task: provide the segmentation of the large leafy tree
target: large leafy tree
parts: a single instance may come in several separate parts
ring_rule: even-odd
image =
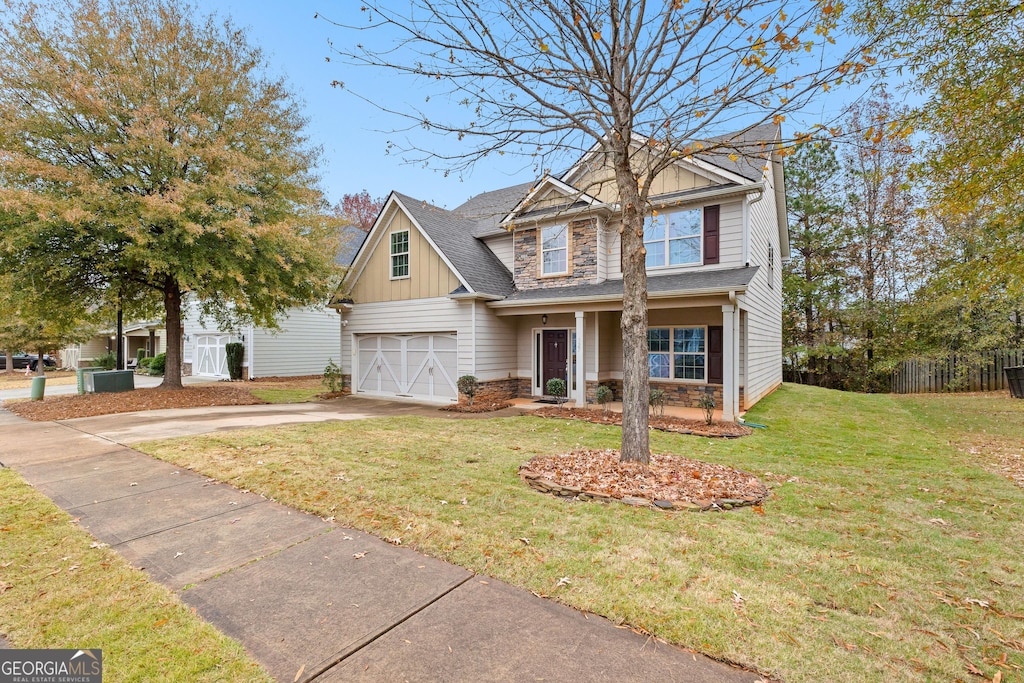
[[[749,144],[730,144],[728,138],[709,143],[715,135],[767,121],[780,122],[821,90],[867,69],[875,61],[865,43],[838,48],[830,38],[842,11],[841,3],[767,0],[726,0],[714,3],[646,2],[639,0],[418,0],[400,4],[370,0],[359,3],[360,16],[337,22],[364,36],[347,35],[342,51],[348,63],[386,69],[417,80],[416,85],[392,87],[401,98],[392,102],[383,91],[366,98],[415,125],[453,137],[434,147],[411,145],[425,154],[418,158],[462,169],[490,155],[523,153],[544,172],[549,154],[561,165],[591,148],[612,171],[616,188],[624,290],[621,324],[624,354],[622,459],[645,462],[649,460],[648,418],[647,293],[643,224],[653,179],[678,159],[707,151],[763,158],[776,140],[756,140]],[[406,93],[425,92],[423,105],[409,105]]]
[[[232,23],[198,15],[194,7],[171,0],[64,0],[44,6],[7,2],[0,27],[0,209],[5,213],[0,236],[0,263],[23,284],[31,276],[45,300],[56,306],[66,289],[95,306],[157,297],[164,309],[168,346],[164,387],[181,387],[181,314],[183,297],[191,296],[208,314],[230,325],[249,321],[270,326],[286,307],[325,299],[333,276],[333,228],[325,217],[327,207],[312,174],[318,155],[304,136],[305,119],[283,80],[268,77],[262,55]]]
[[[787,203],[792,257],[783,270],[784,306],[783,347],[792,367],[811,384],[833,387],[839,380],[833,375],[835,359],[845,353],[840,316],[843,309],[846,274],[844,263],[847,230],[844,223],[845,207],[841,169],[834,143],[827,138],[817,138],[798,145],[787,161]]]
[[[879,21],[899,20],[888,36],[888,47],[904,57],[911,75],[908,86],[923,101],[914,113],[914,125],[931,135],[922,179],[928,184],[933,215],[940,224],[970,226],[977,236],[974,260],[952,260],[943,274],[946,288],[960,282],[962,297],[986,300],[1002,290],[1012,300],[1024,297],[1024,151],[1024,88],[1024,51],[1019,47],[1024,30],[1024,6],[1017,0],[953,0],[939,4],[925,0],[870,0],[860,20],[868,32],[876,31]]]

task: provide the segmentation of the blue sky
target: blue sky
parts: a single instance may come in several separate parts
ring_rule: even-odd
[[[248,29],[251,41],[263,48],[272,73],[286,76],[293,89],[304,103],[309,122],[308,131],[313,143],[323,146],[322,186],[332,204],[344,194],[366,189],[373,196],[385,197],[392,189],[451,209],[481,192],[531,180],[531,173],[521,170],[522,163],[509,162],[504,169],[490,165],[476,168],[471,176],[461,179],[444,175],[443,170],[410,165],[386,153],[388,134],[376,131],[396,126],[372,106],[329,84],[337,79],[366,93],[387,85],[387,74],[354,73],[337,61],[326,62],[324,58],[331,56],[330,39],[340,41],[345,37],[342,30],[314,17],[318,13],[339,16],[344,5],[354,4],[358,0],[203,0],[201,10],[232,17],[235,23]]]
[[[231,17],[237,25],[248,28],[250,40],[264,49],[271,73],[285,76],[303,103],[309,120],[308,132],[313,143],[322,147],[321,185],[332,204],[344,194],[366,189],[373,196],[385,197],[392,189],[451,209],[477,193],[532,180],[531,168],[510,158],[487,160],[462,177],[444,174],[444,169],[407,164],[397,156],[387,154],[388,130],[399,124],[343,89],[330,87],[333,80],[345,81],[347,87],[368,96],[383,88],[396,88],[394,79],[387,74],[353,69],[334,59],[329,63],[325,58],[334,57],[329,42],[351,39],[343,30],[315,17],[317,13],[336,18],[358,16],[358,0],[203,0],[201,10]],[[809,119],[815,119],[840,110],[851,95],[836,88],[818,103]],[[409,92],[409,102],[421,102],[425,93]],[[453,140],[443,144],[458,144]],[[430,143],[439,144],[435,137]]]

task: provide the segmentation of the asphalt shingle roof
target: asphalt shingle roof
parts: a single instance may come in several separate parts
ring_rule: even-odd
[[[780,126],[773,123],[766,123],[739,132],[711,138],[705,144],[715,146],[711,151],[696,155],[697,158],[723,169],[737,174],[751,181],[758,181],[763,177],[765,164],[769,154],[773,149],[773,143],[779,138]],[[737,157],[736,161],[729,157],[734,153]]]
[[[482,237],[505,234],[506,230],[498,224],[532,188],[536,183],[528,182],[476,195],[451,211],[452,213],[462,218],[473,221],[475,225],[473,233],[475,237]]]
[[[648,294],[651,295],[695,291],[742,289],[746,287],[758,270],[758,265],[738,268],[715,270],[697,270],[674,274],[648,277]],[[600,283],[519,291],[506,298],[506,300],[526,304],[534,302],[541,303],[551,300],[565,298],[608,297],[622,297],[624,283],[620,280],[605,280]]]

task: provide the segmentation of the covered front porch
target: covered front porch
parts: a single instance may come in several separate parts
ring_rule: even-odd
[[[658,297],[649,299],[649,321],[647,335],[650,387],[664,391],[666,410],[685,410],[688,417],[699,417],[698,400],[708,392],[714,397],[719,419],[735,421],[743,407],[745,316],[737,296],[728,294],[683,297]],[[547,381],[558,378],[566,382],[570,404],[580,407],[596,403],[597,388],[603,384],[612,390],[615,403],[622,398],[623,360],[620,299],[616,301],[562,302],[524,302],[521,306],[502,305],[493,307],[499,316],[515,316],[517,333],[519,397],[542,397],[548,394]]]

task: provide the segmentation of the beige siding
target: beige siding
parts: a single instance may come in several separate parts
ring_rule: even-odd
[[[395,208],[391,222],[376,235],[372,251],[351,292],[352,299],[357,303],[373,303],[437,297],[446,295],[460,286],[460,282],[425,238],[402,211]],[[390,234],[408,229],[410,238],[410,277],[391,280]]]
[[[511,233],[494,237],[489,237],[484,240],[485,244],[511,273],[514,267],[513,237]]]
[[[601,165],[583,171],[578,177],[570,179],[575,187],[607,204],[619,201],[613,171],[609,165]],[[714,183],[707,178],[692,171],[680,164],[676,164],[669,167],[655,178],[650,188],[650,196],[709,186]],[[643,151],[636,151],[638,156]]]
[[[475,333],[475,368],[469,371],[481,381],[504,379],[517,376],[516,361],[517,322],[516,318],[497,316],[481,302],[469,302],[469,306],[475,307],[475,320],[470,321]]]
[[[340,344],[339,315],[330,309],[304,308],[291,308],[278,322],[281,328],[276,332],[260,328],[252,331],[252,343],[246,340],[246,359],[251,377],[300,376],[322,374],[329,360],[340,360]],[[252,357],[247,356],[251,347]]]
[[[781,265],[779,251],[779,237],[776,219],[775,194],[767,187],[762,199],[750,206],[750,264],[760,267],[741,300],[746,311],[744,331],[746,351],[744,358],[745,407],[749,408],[781,383],[782,332],[781,328],[782,298]],[[774,251],[774,268],[769,272],[768,263],[769,245]]]
[[[81,345],[80,356],[80,361],[91,361],[107,353],[108,338],[105,336],[95,335],[86,342]]]

